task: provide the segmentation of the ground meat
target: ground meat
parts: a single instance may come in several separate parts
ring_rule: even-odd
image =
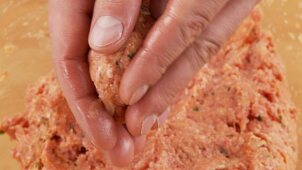
[[[124,113],[127,106],[122,102],[119,96],[119,87],[122,75],[124,71],[137,51],[141,45],[144,38],[147,32],[151,27],[153,23],[153,20],[149,12],[146,4],[143,4],[146,6],[142,6],[141,12],[134,30],[131,34],[125,46],[115,53],[110,55],[100,53],[96,51],[90,51],[88,59],[89,59],[90,74],[98,93],[104,104],[108,112],[114,115],[117,120],[123,122],[124,120]]]
[[[148,140],[143,152],[136,155],[135,160],[127,167],[122,169],[200,169],[217,170],[238,169],[242,170],[249,169],[281,169],[294,170],[297,159],[297,111],[291,100],[285,80],[283,65],[276,53],[270,36],[259,29],[259,18],[256,12],[252,15],[209,63],[204,66],[184,91],[180,101],[173,105],[171,113],[165,125],[158,130],[152,131],[148,134]],[[86,139],[76,123],[67,105],[54,74],[50,73],[31,86],[27,92],[25,112],[19,116],[5,121],[0,129],[18,141],[18,146],[14,150],[14,156],[21,164],[24,169],[73,169],[77,170],[96,169],[120,169],[110,164],[98,150]]]
[[[91,51],[89,55],[90,73],[92,79],[95,85],[99,95],[109,113],[113,114],[117,114],[117,118],[122,118],[125,110],[126,106],[121,100],[119,96],[119,87],[122,75],[125,69],[128,65],[133,57],[140,46],[145,35],[135,29],[135,30],[130,36],[128,41],[124,47],[120,50],[112,55],[108,55],[95,52],[96,51]],[[151,24],[146,22],[152,21],[151,17],[145,18],[141,16],[139,19],[139,23],[149,27]]]

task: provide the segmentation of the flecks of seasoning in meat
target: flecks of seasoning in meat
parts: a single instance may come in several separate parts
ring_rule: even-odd
[[[263,119],[261,115],[260,115],[256,117],[259,122],[262,122]]]
[[[219,152],[226,157],[229,158],[229,153],[227,149],[225,147],[221,146],[219,149]]]
[[[198,112],[200,110],[198,106],[194,106],[193,109],[193,111]]]
[[[132,60],[136,53],[137,52],[129,52],[128,55],[127,55],[130,60]]]
[[[278,117],[280,122],[281,120],[282,122],[282,115],[279,115]]]
[[[247,118],[251,121],[254,120],[256,120],[260,122],[264,121],[263,120],[263,117],[261,115],[255,116],[254,116],[250,114],[250,116],[249,114]]]

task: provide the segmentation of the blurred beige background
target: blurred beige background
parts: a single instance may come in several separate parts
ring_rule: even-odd
[[[23,104],[24,91],[27,85],[33,82],[39,77],[51,71],[50,49],[47,19],[47,0],[0,0],[0,121],[4,118],[9,117],[22,111],[24,107]],[[264,0],[261,5],[264,11],[264,15],[263,26],[272,32],[277,48],[278,53],[283,57],[287,70],[287,76],[293,99],[298,107],[302,110],[302,0]],[[5,135],[0,135],[0,169],[7,170],[12,170],[19,169],[19,166],[11,156],[11,150],[15,144]],[[298,169],[302,169],[302,155],[300,157]],[[302,141],[300,147],[300,153],[302,150]],[[301,134],[302,124],[299,129]]]

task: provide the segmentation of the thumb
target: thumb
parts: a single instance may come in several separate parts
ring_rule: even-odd
[[[89,44],[91,49],[104,53],[112,53],[118,50],[126,41],[133,30],[139,13],[141,4],[141,0],[96,0],[95,2],[92,22],[90,31],[89,36]]]

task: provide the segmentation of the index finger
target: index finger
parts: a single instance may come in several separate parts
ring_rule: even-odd
[[[53,60],[57,76],[65,97],[76,120],[82,129],[94,144],[94,145],[100,149],[110,149],[114,147],[117,141],[117,127],[113,119],[105,110],[102,104],[98,99],[92,82],[89,75],[87,56],[89,48],[88,43],[88,36],[91,20],[91,13],[93,10],[94,0],[63,0],[49,0],[49,15],[50,29],[53,52]]]
[[[140,49],[135,56],[133,60],[126,70],[121,81],[120,95],[122,100],[127,104],[132,105],[140,100],[152,86],[156,84],[165,73],[168,68],[195,39],[202,33],[209,23],[214,17],[223,7],[229,0],[189,0],[185,1],[179,0],[168,1],[168,2],[163,13],[150,30]]]

